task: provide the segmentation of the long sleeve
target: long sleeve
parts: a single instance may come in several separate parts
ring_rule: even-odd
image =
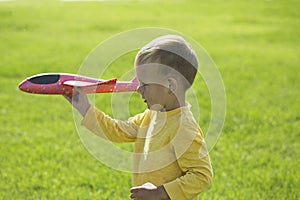
[[[134,123],[136,123],[136,120],[139,117],[131,118],[127,121],[124,121],[113,119],[104,113],[96,109],[95,107],[91,106],[87,112],[81,123],[83,125],[95,134],[101,137],[109,140],[113,142],[133,142],[135,141],[138,130],[138,125]]]
[[[182,131],[181,129],[182,134],[178,134],[178,137],[173,140],[173,145],[176,156],[178,156],[177,162],[183,173],[183,175],[172,181],[164,184],[166,190],[171,199],[196,199],[198,194],[202,192],[208,188],[211,183],[213,174],[209,156],[200,128],[197,130],[188,130],[188,127],[184,127]]]

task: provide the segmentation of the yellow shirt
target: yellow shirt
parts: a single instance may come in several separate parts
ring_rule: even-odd
[[[197,199],[197,195],[209,187],[212,179],[212,169],[208,153],[201,129],[196,122],[188,106],[183,107],[167,112],[158,112],[147,109],[145,112],[128,119],[128,121],[123,121],[110,118],[109,116],[91,106],[81,123],[98,136],[106,138],[114,142],[135,142],[135,148],[133,158],[133,186],[139,186],[151,181],[155,186],[163,185],[169,196],[173,200]]]

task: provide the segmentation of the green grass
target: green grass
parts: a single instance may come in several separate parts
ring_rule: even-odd
[[[22,93],[16,88],[19,82],[30,75],[46,72],[59,72],[76,73],[86,56],[97,44],[119,32],[135,28],[153,26],[173,29],[192,37],[209,52],[221,72],[226,90],[227,100],[227,114],[222,135],[210,155],[214,170],[214,181],[210,188],[200,196],[204,199],[300,199],[299,187],[300,111],[299,41],[300,30],[299,11],[299,1],[294,0],[280,1],[240,1],[236,0],[224,1],[153,1],[66,3],[55,1],[17,1],[0,3],[0,123],[0,199],[128,199],[131,182],[131,174],[113,170],[98,161],[85,150],[76,131],[71,107],[62,97],[34,95]],[[199,87],[195,86],[200,100],[201,117],[198,123],[207,131],[210,115],[210,100],[204,84],[198,76]],[[97,95],[97,106],[106,112],[111,113],[109,107],[110,95]],[[112,73],[120,65],[132,67],[132,55],[111,64]],[[132,114],[142,111],[144,107],[141,102],[129,107]],[[136,94],[131,100],[133,105],[140,100]]]

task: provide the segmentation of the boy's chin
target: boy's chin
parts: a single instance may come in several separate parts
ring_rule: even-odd
[[[164,110],[164,107],[162,105],[158,104],[151,105],[147,104],[148,109],[155,111],[160,111]]]

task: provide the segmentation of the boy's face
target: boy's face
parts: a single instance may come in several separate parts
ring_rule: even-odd
[[[171,99],[170,98],[170,91],[168,87],[168,81],[166,77],[162,75],[158,67],[154,66],[150,66],[142,65],[143,66],[138,66],[136,69],[137,76],[140,83],[140,85],[137,92],[141,94],[144,101],[149,109],[154,110],[161,111],[165,109],[168,105]]]

